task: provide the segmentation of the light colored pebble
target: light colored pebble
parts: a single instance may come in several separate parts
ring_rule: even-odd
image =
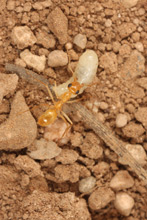
[[[72,49],[73,46],[71,42],[67,42],[65,45],[66,50],[68,50]]]
[[[59,50],[55,50],[51,52],[48,57],[48,65],[51,67],[57,67],[64,66],[68,64],[68,58],[67,53],[63,52],[65,51]]]
[[[139,164],[143,166],[144,165],[146,164],[147,156],[145,151],[143,147],[141,146],[143,145],[135,144],[137,145],[128,144],[126,145],[125,146],[125,147],[133,157]],[[120,163],[125,165],[129,163],[121,158],[119,158],[119,161]]]
[[[108,18],[105,22],[105,27],[111,27],[112,23],[113,22],[109,19]]]
[[[114,205],[115,207],[120,213],[121,214],[125,216],[129,216],[131,213],[131,211],[134,205],[134,200],[131,196],[124,192],[120,192],[116,194],[116,198],[114,202]]]
[[[91,194],[88,200],[89,207],[93,210],[98,210],[107,206],[111,201],[115,199],[115,195],[113,191],[111,189],[104,187],[100,187]]]
[[[82,49],[84,49],[86,47],[87,39],[86,35],[81,34],[77,34],[74,38],[73,43]]]
[[[81,180],[80,179],[79,186],[79,191],[82,193],[87,193],[91,191],[94,187],[96,183],[96,178],[95,178],[92,176],[85,178]]]
[[[140,22],[141,21],[137,18],[134,18],[133,21],[134,24],[138,26]]]
[[[137,4],[138,0],[130,0],[132,1],[128,0],[123,0],[122,3],[124,6],[124,7],[129,8],[133,7]]]
[[[39,72],[41,72],[45,69],[46,59],[45,55],[39,56],[33,54],[27,49],[22,52],[20,54],[21,59],[25,62],[28,66],[33,68]]]
[[[20,49],[24,49],[26,47],[31,46],[35,44],[37,40],[30,28],[26,26],[18,26],[14,27],[11,34],[12,42],[17,45],[17,48]]]
[[[141,8],[138,10],[138,14],[141,16],[145,14],[145,12],[146,12],[144,8]]]
[[[104,110],[108,109],[108,104],[105,102],[100,102],[100,107],[99,105],[100,109]]]
[[[134,181],[133,179],[128,172],[129,171],[122,170],[120,171],[118,171],[113,178],[112,178],[110,182],[110,186],[113,190],[117,191],[129,188],[133,186],[134,185]]]
[[[143,52],[144,51],[144,47],[142,43],[141,42],[137,42],[135,43],[135,47],[139,52]]]
[[[125,126],[127,123],[127,115],[123,114],[118,114],[116,118],[116,127],[120,128]]]
[[[43,139],[38,140],[37,139],[33,145],[35,148],[35,150],[32,150],[27,153],[31,158],[41,160],[50,159],[54,158],[60,154],[62,150],[58,147],[56,143],[52,141],[48,141],[42,138]]]
[[[0,74],[0,104],[2,101],[3,97],[9,94],[9,93],[13,93],[15,91],[18,81],[18,76],[15,74]]]

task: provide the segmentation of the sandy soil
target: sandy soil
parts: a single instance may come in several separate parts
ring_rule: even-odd
[[[43,89],[19,77],[13,72],[6,72],[5,63],[20,65],[35,72],[46,79],[52,84],[56,80],[58,85],[68,80],[72,74],[68,65],[67,53],[69,54],[73,71],[80,56],[87,49],[93,49],[98,56],[99,63],[97,74],[94,80],[96,83],[87,88],[80,96],[82,105],[87,107],[98,120],[112,131],[114,135],[126,145],[126,148],[145,171],[147,167],[147,79],[147,70],[145,64],[145,58],[147,54],[147,36],[146,13],[147,5],[145,0],[122,1],[118,0],[102,0],[98,1],[90,0],[43,0],[39,1],[31,0],[1,0],[0,5],[0,115],[0,220],[103,220],[147,220],[147,193],[145,184],[127,164],[101,139],[94,132],[90,127],[84,123],[77,112],[72,113],[65,110],[73,123],[71,129],[63,140],[59,140],[66,128],[64,121],[57,120],[54,124],[47,128],[37,125],[37,119],[43,111],[45,107],[33,108],[41,103],[51,103],[50,98]],[[53,56],[51,52],[57,50],[65,52],[61,55]],[[28,60],[29,54],[38,56]],[[78,34],[82,34],[80,40],[75,40]],[[19,33],[17,27],[22,27]]]

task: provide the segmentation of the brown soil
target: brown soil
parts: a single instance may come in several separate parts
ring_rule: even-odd
[[[15,83],[10,90],[11,84],[6,81],[8,89],[3,90],[0,83],[3,99],[0,105],[0,201],[0,220],[93,220],[147,220],[147,193],[145,184],[130,167],[119,161],[118,155],[114,152],[86,125],[80,120],[80,116],[76,112],[69,115],[73,123],[72,129],[65,142],[57,144],[62,150],[61,154],[52,159],[36,160],[29,157],[27,151],[32,149],[34,141],[44,138],[45,128],[38,126],[28,111],[25,117],[23,113],[18,121],[16,115],[26,109],[25,101],[30,109],[34,106],[49,100],[44,91],[35,85],[28,83],[23,79],[19,79],[16,88]],[[11,37],[12,29],[16,26],[28,26],[35,35],[41,30],[48,31],[50,42],[48,46],[48,40],[40,38],[39,42],[27,47],[33,54],[47,56],[51,51],[59,49],[66,52],[65,46],[67,42],[71,42],[73,47],[70,51],[71,59],[72,68],[85,49],[91,49],[98,53],[99,65],[97,73],[97,84],[87,88],[81,96],[83,96],[82,104],[88,107],[98,120],[111,129],[116,136],[126,144],[140,144],[147,153],[147,70],[144,63],[147,52],[147,26],[145,26],[147,5],[145,0],[139,0],[134,7],[127,8],[118,0],[102,0],[98,1],[88,0],[52,0],[51,6],[34,6],[35,0],[0,0],[0,66],[1,74],[6,74],[5,63],[15,64],[23,50],[13,42]],[[119,213],[114,204],[116,191],[109,186],[113,176],[120,170],[127,170],[135,182],[130,186],[121,188],[121,191],[126,192],[134,199],[134,205],[128,217]],[[52,82],[56,79],[57,84],[65,82],[71,75],[67,65],[62,67],[49,67],[47,61],[44,71],[38,74]],[[91,192],[82,194],[79,190],[79,181],[90,176],[94,176],[97,185]],[[52,13],[56,7],[60,8],[66,17],[68,22],[63,18],[64,29],[61,24],[55,24],[66,33],[57,33],[50,21],[52,16],[57,21],[60,14]],[[84,50],[73,44],[74,37],[80,33],[87,37],[87,42]],[[127,115],[127,122],[124,127],[116,127],[116,119],[119,113]],[[101,186],[104,199],[101,207],[93,202],[97,202],[97,193]],[[32,112],[36,121],[41,110],[35,108]],[[147,162],[141,164],[146,171]],[[18,91],[23,94],[25,100]],[[14,137],[17,132],[18,137]]]

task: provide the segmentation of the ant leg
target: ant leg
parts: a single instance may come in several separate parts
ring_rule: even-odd
[[[71,72],[73,77],[75,78],[75,74],[71,67],[71,61],[70,56],[67,52],[68,58],[68,65],[69,69]],[[68,50],[67,51],[68,53]]]
[[[73,123],[72,122],[69,118],[62,110],[61,113],[59,115],[60,118],[62,118],[63,120],[66,123],[67,127],[66,130],[64,132],[61,138],[60,139],[62,139],[69,130],[70,129]],[[63,114],[61,115],[61,113]],[[69,121],[67,122],[67,121]],[[70,122],[68,123],[68,122]],[[70,123],[70,124],[69,123]]]
[[[29,75],[37,81],[39,82],[46,87],[46,88],[53,103],[55,103],[55,100],[54,99],[51,91],[47,84],[38,79],[33,77],[32,75],[27,72],[28,76]]]
[[[73,123],[70,118],[69,118],[65,112],[61,111],[61,112],[64,117],[64,119],[65,117],[67,121],[72,125]]]

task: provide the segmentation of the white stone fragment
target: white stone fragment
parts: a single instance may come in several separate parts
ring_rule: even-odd
[[[127,115],[123,114],[118,114],[116,118],[116,127],[120,128],[124,127],[127,123]]]
[[[26,47],[31,46],[35,44],[37,40],[33,33],[30,29],[29,27],[25,26],[17,26],[15,27],[14,27],[11,34],[12,42],[17,45],[18,49],[24,49]]]
[[[134,185],[134,181],[133,179],[128,172],[128,171],[121,170],[120,172],[119,170],[111,180],[110,182],[110,186],[113,190],[117,191],[129,188],[133,186]]]
[[[68,64],[68,58],[67,53],[63,52],[65,51],[59,50],[55,50],[51,52],[48,57],[48,65],[51,67],[57,67],[64,66]]]
[[[60,154],[62,150],[58,147],[56,143],[52,141],[46,141],[46,140],[42,138],[43,139],[37,140],[35,141],[34,145],[36,150],[34,150],[30,152],[27,153],[31,158],[41,160],[50,159],[54,158]]]
[[[120,192],[116,194],[116,198],[114,202],[114,205],[115,207],[120,213],[121,214],[125,216],[129,216],[131,213],[131,211],[134,205],[134,200],[131,196],[124,192]]]
[[[27,48],[26,50],[25,50],[22,52],[20,54],[21,59],[25,62],[28,66],[33,68],[39,72],[42,72],[45,68],[46,59],[45,55],[40,56],[32,54]]]
[[[144,47],[142,43],[141,42],[137,42],[135,43],[135,47],[139,52],[143,52],[144,51]]]
[[[128,144],[126,145],[125,146],[125,147],[134,158],[140,165],[144,166],[146,164],[147,156],[145,151],[143,147],[141,146],[143,145],[135,144],[137,145]],[[119,163],[126,165],[127,165],[127,161],[126,161],[121,158],[119,158]]]
[[[82,49],[84,49],[86,46],[87,41],[87,37],[86,36],[81,34],[77,34],[74,38],[73,43]]]
[[[95,178],[91,176],[86,178],[85,178],[81,180],[80,179],[79,186],[79,191],[82,193],[87,193],[91,191],[94,187],[96,183],[96,178]]]

